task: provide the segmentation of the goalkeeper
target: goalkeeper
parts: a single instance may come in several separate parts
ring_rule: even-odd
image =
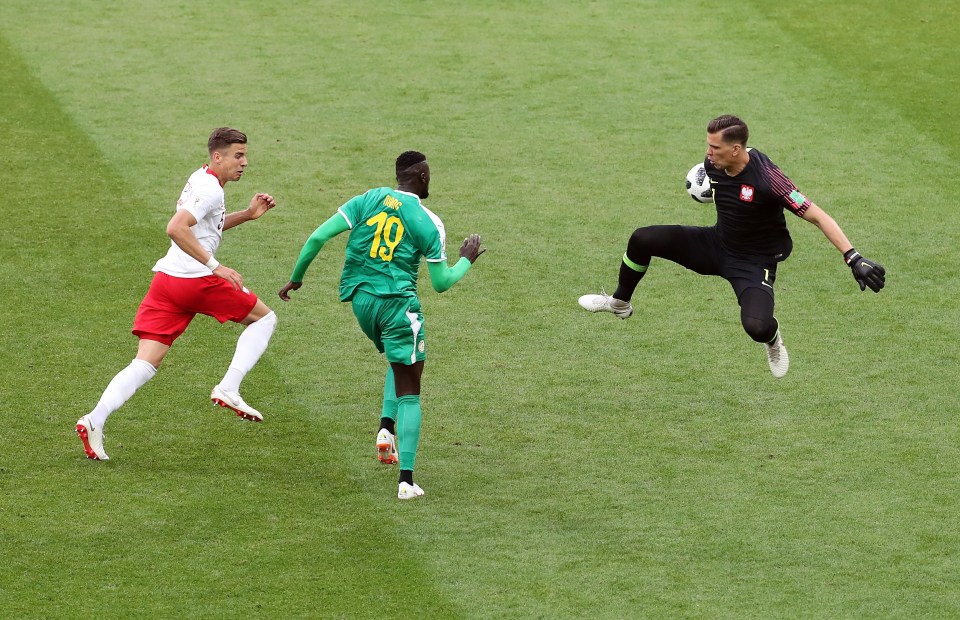
[[[618,286],[613,295],[599,294],[584,295],[578,300],[581,306],[591,312],[610,312],[624,320],[632,314],[631,297],[654,257],[664,258],[702,275],[719,275],[730,282],[740,305],[742,327],[752,339],[764,345],[771,371],[775,377],[784,377],[789,367],[789,359],[774,312],[774,287],[777,265],[790,255],[792,244],[784,216],[784,208],[816,225],[843,256],[861,290],[881,291],[885,284],[885,270],[856,251],[834,219],[798,191],[796,187],[766,155],[746,146],[749,135],[747,125],[736,116],[726,115],[712,120],[707,127],[707,150],[704,165],[710,180],[717,212],[717,224],[711,227],[675,226],[649,226],[636,229],[630,238],[620,266]]]
[[[421,424],[420,386],[425,357],[424,319],[417,293],[417,279],[421,257],[426,259],[433,288],[442,293],[459,281],[483,252],[478,234],[470,235],[460,247],[460,259],[452,268],[447,265],[444,224],[420,202],[427,197],[430,178],[429,166],[424,154],[407,150],[396,159],[397,190],[385,187],[373,189],[348,201],[313,233],[303,246],[289,282],[278,292],[282,301],[290,301],[289,293],[301,287],[305,272],[326,242],[343,232],[350,231],[339,289],[341,302],[350,302],[360,327],[389,362],[385,380],[382,415],[377,440],[378,459],[387,464],[399,463],[398,499],[413,499],[424,494],[423,489],[414,483],[413,475]]]

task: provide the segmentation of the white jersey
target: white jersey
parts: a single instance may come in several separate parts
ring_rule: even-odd
[[[225,216],[224,192],[217,178],[205,165],[190,176],[177,202],[177,211],[183,209],[192,214],[198,223],[190,228],[202,247],[214,257],[221,241]],[[212,275],[212,271],[203,264],[196,260],[171,241],[171,246],[166,255],[157,262],[153,269],[175,277],[194,278]]]

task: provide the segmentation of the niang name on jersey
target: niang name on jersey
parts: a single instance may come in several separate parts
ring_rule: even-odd
[[[402,206],[402,202],[393,197],[388,195],[384,198],[383,204],[387,207],[396,210]]]

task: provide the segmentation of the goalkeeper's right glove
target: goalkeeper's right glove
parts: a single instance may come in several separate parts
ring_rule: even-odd
[[[863,257],[854,249],[852,248],[844,254],[844,260],[851,269],[853,276],[859,285],[862,292],[867,286],[875,292],[879,292],[885,285],[885,269],[880,265]]]

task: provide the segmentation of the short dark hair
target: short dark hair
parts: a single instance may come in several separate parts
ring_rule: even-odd
[[[725,142],[736,143],[746,146],[749,136],[749,131],[745,122],[738,117],[733,115],[723,115],[714,119],[708,123],[707,132],[711,134],[720,133]]]
[[[229,127],[221,127],[213,130],[208,140],[208,151],[211,155],[215,151],[217,151],[236,143],[243,144],[247,144],[247,137],[243,132]]]
[[[424,154],[417,151],[405,151],[398,156],[396,160],[396,172],[398,176],[405,170],[416,164],[426,161],[426,157]]]

